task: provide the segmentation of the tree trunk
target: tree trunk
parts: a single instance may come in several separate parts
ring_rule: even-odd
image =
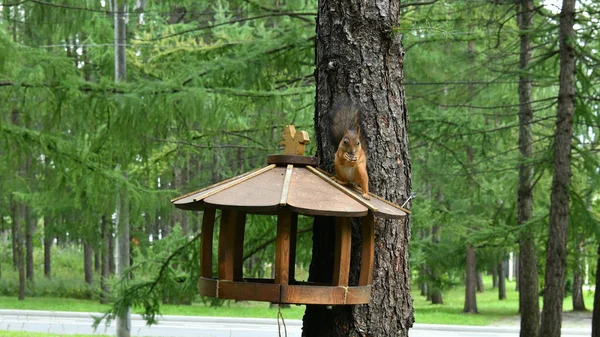
[[[403,51],[399,35],[391,31],[399,22],[399,1],[381,2],[373,0],[323,1],[319,3],[317,22],[316,71],[317,94],[316,99],[315,125],[319,158],[322,168],[332,172],[334,154],[338,144],[334,144],[330,137],[330,111],[333,101],[342,96],[348,96],[364,108],[364,122],[363,133],[367,141],[368,169],[372,191],[393,202],[401,203],[408,198],[411,188],[411,168],[408,150],[406,101],[403,86]],[[303,320],[303,336],[408,336],[408,330],[413,324],[413,311],[410,293],[408,249],[410,236],[410,220],[392,220],[376,219],[375,234],[375,258],[371,299],[369,304],[357,306],[335,306],[328,310],[326,306],[308,305]],[[316,217],[313,229],[313,256],[309,272],[309,281],[323,281],[331,278],[333,248],[331,244],[333,223],[332,218]],[[353,234],[350,284],[357,282],[360,260],[360,228],[357,223],[353,223]]]
[[[575,36],[574,32],[575,10],[575,0],[564,0],[560,16],[559,41],[560,70],[559,81],[558,109],[555,133],[554,164],[554,171],[552,183],[549,228],[548,236],[543,310],[541,322],[540,336],[549,337],[559,337],[561,332],[561,321],[566,263],[566,250],[569,207],[569,188],[571,176],[571,140],[573,133],[572,117],[574,112],[575,66],[575,55],[574,50]]]
[[[95,273],[100,272],[101,264],[101,259],[100,252],[98,249],[94,249],[93,251],[94,255],[94,271]]]
[[[126,50],[125,46],[126,42],[126,0],[111,0],[114,14],[114,33],[115,55],[115,82],[125,82],[126,78]],[[121,204],[117,213],[117,264],[116,273],[120,279],[126,278],[128,274],[124,272],[129,266],[130,253],[129,242],[130,238],[129,227],[129,206],[126,195],[123,191],[119,197],[119,201]],[[124,312],[116,316],[117,334],[118,337],[129,337],[131,333],[130,311],[128,307]]]
[[[86,283],[91,285],[93,282],[93,274],[92,257],[93,251],[91,245],[86,241],[85,240],[83,245],[84,257],[84,278]]]
[[[478,313],[476,298],[477,278],[476,263],[476,259],[475,248],[471,244],[467,247],[466,258],[465,296],[465,302],[463,312],[466,313]]]
[[[12,219],[11,230],[12,255],[13,268],[14,267],[16,271],[18,268],[18,264],[17,237],[18,239],[17,223],[16,219],[20,216],[18,212],[19,212],[19,207],[17,203],[13,200],[11,203],[11,215]]]
[[[441,289],[441,284],[440,269],[439,264],[433,264],[431,271],[431,278],[435,281],[430,291],[432,304],[443,304],[443,299]],[[441,235],[441,226],[437,225],[433,225],[431,231],[431,237],[432,241],[435,245],[439,244]],[[443,192],[439,191],[436,196],[436,201],[441,204],[443,201]]]
[[[506,298],[506,284],[504,274],[504,265],[502,259],[497,265],[497,273],[499,282],[498,283],[498,296],[499,300],[505,300]]]
[[[23,224],[26,220],[26,207],[23,205],[18,205],[18,215],[15,222],[15,235],[17,259],[17,266],[19,281],[19,285],[18,300],[25,300],[25,285],[26,281],[25,268],[23,246]]]
[[[112,231],[109,230],[108,224],[106,219],[106,215],[103,215],[101,219],[101,238],[102,242],[101,249],[101,271],[100,286],[101,290],[100,299],[100,303],[104,304],[108,303],[109,298],[109,294],[108,281],[110,274],[110,266],[109,260],[111,260],[111,256],[109,250],[110,241],[109,236],[111,236]]]
[[[48,217],[44,217],[44,241],[43,239],[44,245],[44,276],[47,278],[51,278],[51,248],[53,243],[53,239],[50,224],[53,220]]]
[[[483,273],[481,272],[477,272],[477,292],[484,292],[483,275]]]
[[[31,208],[27,207],[26,209],[25,230],[25,235],[26,257],[26,279],[32,281],[33,281],[34,277],[34,272],[33,249],[33,236],[35,231],[36,223],[36,217],[32,213]]]
[[[600,240],[598,240],[597,262],[596,273],[595,292],[594,299],[592,321],[592,332],[591,337],[600,337]]]
[[[579,267],[578,265],[573,272],[573,282],[572,297],[573,311],[586,311],[583,295],[582,286],[583,288],[583,276],[578,269]]]
[[[125,279],[130,277],[127,271],[130,265],[130,240],[129,217],[129,205],[126,193],[122,191],[119,196],[116,231],[117,235],[116,260],[116,274],[119,279]],[[129,337],[131,333],[130,311],[129,308],[125,312],[117,316],[117,337]]]
[[[531,159],[533,150],[532,122],[533,118],[531,73],[529,69],[533,53],[532,42],[529,34],[533,28],[533,0],[521,0],[516,9],[517,13],[517,21],[520,32],[519,98],[519,149],[523,161],[519,166],[519,185],[517,193],[517,223],[520,227],[518,262],[520,273],[516,286],[519,293],[519,311],[521,316],[520,327],[520,337],[538,337],[540,318],[537,256],[535,242],[534,231],[523,228],[532,217],[533,211],[533,166],[528,165],[526,161]]]
[[[498,268],[492,268],[490,272],[491,272],[492,278],[492,288],[497,288],[498,286],[498,272],[497,274]]]

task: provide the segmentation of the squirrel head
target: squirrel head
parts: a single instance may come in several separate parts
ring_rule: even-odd
[[[346,130],[346,131],[341,141],[340,141],[338,149],[340,149],[344,152],[344,156],[346,160],[353,162],[358,161],[358,155],[362,149],[361,144],[360,135],[360,131]]]

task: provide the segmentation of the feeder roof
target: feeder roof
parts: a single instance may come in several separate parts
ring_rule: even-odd
[[[268,158],[270,165],[238,176],[194,192],[179,197],[171,200],[177,208],[188,210],[201,210],[206,207],[237,210],[249,213],[275,213],[286,207],[299,214],[344,217],[361,217],[367,215],[369,209],[376,216],[395,219],[403,217],[410,212],[373,194],[370,200],[363,199],[359,190],[352,186],[344,186],[335,182],[329,173],[314,167],[317,162],[315,157],[275,155]]]

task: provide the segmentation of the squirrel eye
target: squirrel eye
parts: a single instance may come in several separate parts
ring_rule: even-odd
[[[349,142],[347,141],[349,140],[345,139],[342,141],[346,144]]]
[[[360,146],[360,141],[359,142],[358,140],[357,145]]]

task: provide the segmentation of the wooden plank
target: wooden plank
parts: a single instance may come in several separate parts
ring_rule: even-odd
[[[379,211],[374,213],[377,216],[394,219],[401,218],[412,212],[406,209],[383,198],[379,196],[372,193],[369,193],[372,198],[370,201]],[[345,188],[350,191],[358,197],[362,197],[361,195],[362,193],[359,187],[355,185],[346,185]],[[333,175],[319,168],[315,168],[321,173],[328,177],[333,177]]]
[[[368,201],[361,197],[363,196],[358,197],[343,186],[334,181],[334,180],[313,167],[309,165],[305,167],[310,171],[328,183],[355,200],[368,208],[373,211],[377,211],[377,208]]]
[[[361,217],[367,214],[368,208],[356,201],[326,182],[316,175],[304,168],[295,167],[293,173],[290,184],[290,190],[288,195],[287,204],[292,210],[301,214],[310,215],[336,216],[355,217]]]
[[[348,282],[350,265],[351,234],[351,225],[349,218],[341,217],[337,217],[336,222],[335,247],[333,279],[332,284],[334,286],[347,286]]]
[[[275,284],[288,284],[289,280],[290,251],[291,229],[292,213],[288,210],[285,209],[280,211],[278,217],[277,229],[276,248],[275,271]]]
[[[244,300],[273,302],[278,303],[280,296],[280,285],[276,284],[241,282],[237,282],[219,281],[219,298],[228,299]]]
[[[198,281],[198,291],[199,295],[207,296],[212,297],[217,297],[217,281],[214,279],[210,278],[206,278],[200,277]]]
[[[204,199],[204,203],[220,209],[226,209],[241,210],[247,212],[255,212],[259,211],[266,212],[277,211],[280,207],[279,205],[286,171],[286,167],[277,167],[252,178]]]
[[[345,297],[345,305],[358,304],[364,304],[369,303],[370,299],[371,289],[371,285],[367,286],[349,287]]]
[[[235,226],[234,233],[234,240],[233,247],[231,247],[234,251],[234,280],[241,280],[243,277],[243,260],[244,236],[246,217],[246,213],[240,212],[236,212]]]
[[[281,196],[279,204],[281,206],[285,206],[287,203],[287,198],[288,196],[290,183],[292,175],[293,165],[289,164],[291,165],[287,165],[287,167],[284,180],[283,185],[281,192]]]
[[[362,235],[360,272],[358,286],[366,286],[372,284],[372,278],[374,259],[374,216],[372,212],[370,212],[366,217],[362,218],[362,224],[361,229]]]
[[[191,197],[192,196],[196,197],[195,195],[208,190],[224,184],[237,179],[241,178],[245,176],[261,169],[263,168],[258,168],[256,169],[231,178],[221,181],[211,185],[192,192],[190,192],[172,199],[171,200],[172,204],[173,203],[182,199]],[[193,201],[194,198],[191,198],[190,202]]]
[[[298,304],[310,304],[333,305],[356,304],[364,304],[369,303],[371,286],[361,287],[353,287],[313,286],[290,285],[281,285],[281,303]]]
[[[234,277],[234,250],[232,245],[235,239],[235,231],[236,211],[222,210],[221,219],[219,239],[218,256],[218,278],[221,280],[233,281]]]
[[[195,202],[199,201],[208,197],[245,181],[259,175],[272,169],[277,165],[272,164],[261,169],[255,171],[238,179],[232,181],[222,185],[218,187],[200,195],[194,198]]]
[[[211,278],[214,276],[212,275],[213,241],[214,223],[215,217],[215,208],[205,208],[203,215],[202,223],[201,244],[201,259],[200,263],[201,269],[201,277]]]
[[[291,215],[290,241],[289,265],[289,284],[293,284],[295,281],[295,273],[296,251],[297,236],[298,218],[298,213],[292,212]]]

